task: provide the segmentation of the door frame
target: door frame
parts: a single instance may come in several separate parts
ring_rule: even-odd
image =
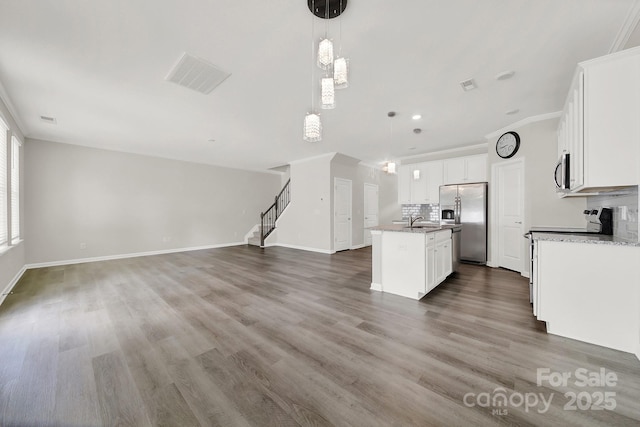
[[[376,199],[377,203],[376,210],[376,215],[378,219],[377,222],[379,225],[379,188],[378,184],[368,183],[364,183],[363,190],[363,246],[368,246],[366,236],[367,232],[366,227],[366,221],[365,217],[367,214],[366,206],[367,208],[367,187],[375,188],[377,195]]]
[[[523,230],[526,229],[527,223],[525,194],[526,186],[526,164],[524,156],[517,158],[493,163],[491,167],[491,182],[493,189],[489,191],[490,209],[489,219],[490,243],[489,258],[486,265],[494,268],[499,267],[500,260],[499,255],[499,193],[498,189],[500,184],[499,179],[499,168],[520,164],[522,171],[522,182],[520,190],[522,196],[521,203],[523,203]],[[526,250],[522,254],[522,266],[521,275],[527,277],[529,276]],[[523,249],[526,242],[523,236]]]
[[[336,222],[338,201],[337,192],[337,185],[339,181],[343,181],[344,183],[348,183],[349,189],[349,208],[348,247],[340,250],[352,250],[353,234],[353,214],[353,184],[352,180],[347,179],[343,178],[334,177],[334,185],[333,222],[333,226],[332,253],[339,251],[336,249],[337,221]]]

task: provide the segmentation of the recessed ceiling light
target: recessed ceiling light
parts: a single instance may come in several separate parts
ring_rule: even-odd
[[[511,70],[507,71],[505,71],[500,73],[495,76],[496,80],[506,80],[512,77],[515,73],[515,71]]]
[[[412,117],[413,120],[418,120],[422,118],[423,117],[419,114],[414,114]]]
[[[519,109],[511,109],[513,110],[509,110],[504,113],[507,115],[511,115],[515,114],[519,112]]]
[[[474,89],[477,88],[477,87],[473,79],[470,79],[460,82],[460,84],[462,87],[464,91],[469,91]]]
[[[414,147],[410,147],[407,149],[411,151],[416,150],[416,147],[415,146]]]
[[[206,141],[211,142],[212,142],[212,143],[217,141],[213,138],[211,138]]]
[[[414,130],[413,128],[413,132],[416,134],[420,134],[422,131],[423,130],[419,128],[415,128]]]
[[[53,124],[57,124],[57,120],[53,117],[45,116],[40,116],[41,121],[45,122],[46,123]]]

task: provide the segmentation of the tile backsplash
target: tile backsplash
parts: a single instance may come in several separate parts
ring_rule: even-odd
[[[440,222],[440,212],[438,204],[402,204],[402,220],[408,220],[409,216],[415,217],[418,216],[423,216],[427,221]]]
[[[596,196],[590,196],[587,200],[587,208],[592,209],[600,207],[605,207],[612,208],[613,212],[613,230],[614,236],[634,241],[638,241],[638,187],[635,187],[625,194],[604,194]]]

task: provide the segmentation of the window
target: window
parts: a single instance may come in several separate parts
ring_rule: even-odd
[[[0,247],[6,246],[8,243],[8,212],[7,177],[7,160],[8,162],[7,153],[8,144],[7,138],[9,133],[9,129],[5,122],[0,118]]]
[[[16,244],[20,239],[20,152],[21,142],[14,136],[12,136],[11,145],[11,168],[10,191],[11,195],[10,199],[11,213],[11,243]]]

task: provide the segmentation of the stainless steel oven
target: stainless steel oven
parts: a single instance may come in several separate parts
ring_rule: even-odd
[[[570,153],[563,153],[560,158],[556,166],[554,174],[554,178],[557,190],[570,190]]]

